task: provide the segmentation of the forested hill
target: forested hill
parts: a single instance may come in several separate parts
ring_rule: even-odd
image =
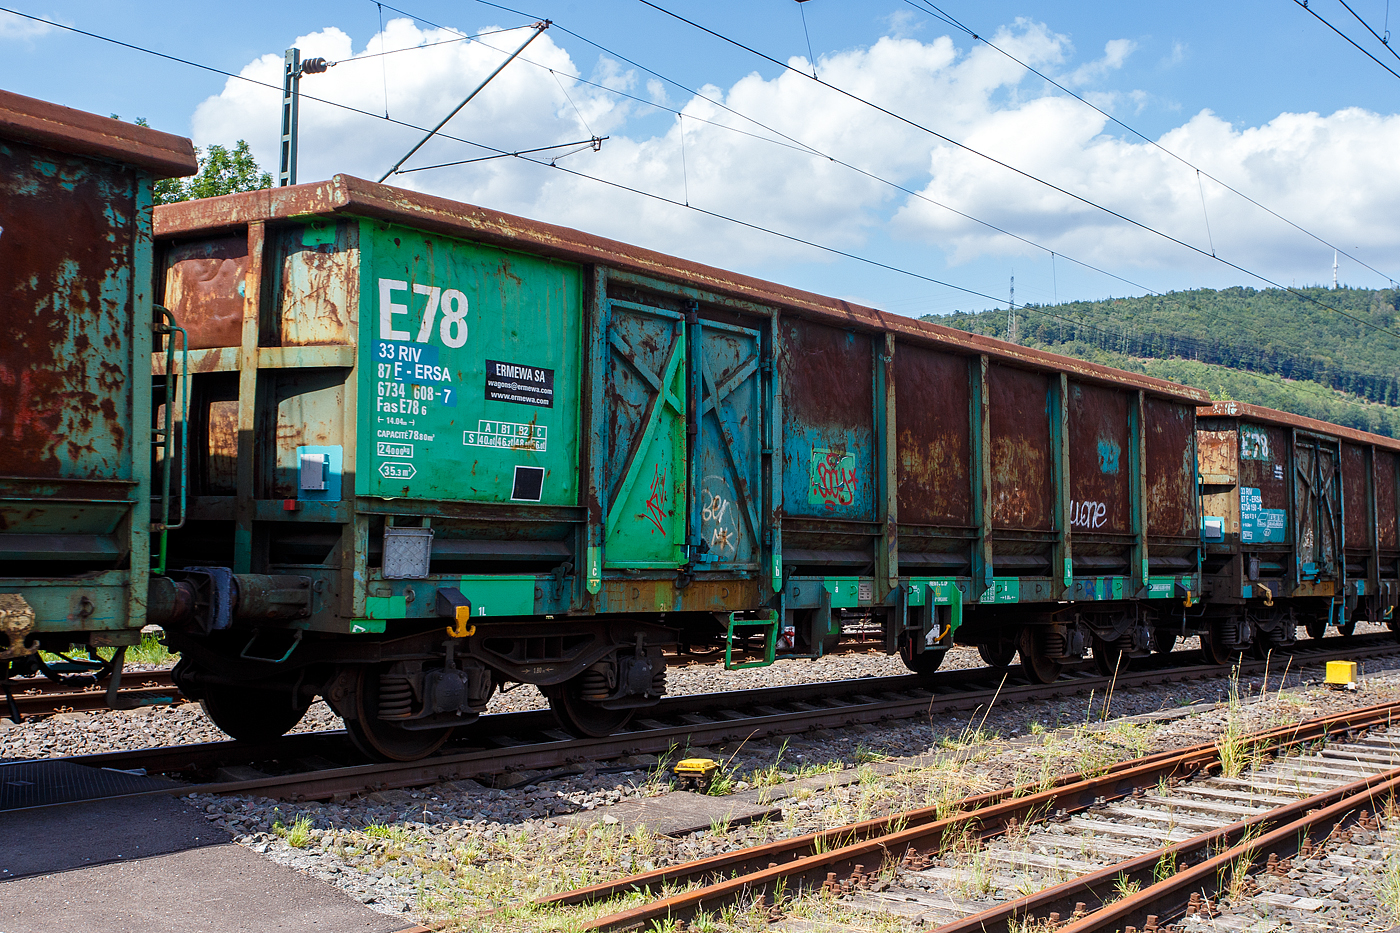
[[[1400,332],[1400,290],[1299,288],[1318,304],[1283,290],[1257,290],[1237,287],[1218,291],[1205,289],[1162,295],[1017,308],[1017,342],[1202,388],[1216,398],[1249,402],[1400,438],[1400,338],[1382,331]],[[1007,339],[1008,311],[1002,310],[927,316],[923,319],[962,330]],[[1350,318],[1320,305],[1344,311]]]

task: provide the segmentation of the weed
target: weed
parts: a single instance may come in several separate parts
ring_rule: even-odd
[[[1138,881],[1129,881],[1125,874],[1120,872],[1115,878],[1113,888],[1119,899],[1130,896],[1139,892],[1141,886]]]
[[[1177,871],[1177,853],[1174,848],[1164,853],[1159,859],[1153,870],[1155,882],[1162,882],[1174,876]]]
[[[1393,920],[1400,921],[1400,851],[1392,850],[1386,852],[1380,882],[1380,899]]]
[[[407,837],[407,832],[403,827],[387,825],[375,822],[367,825],[363,830],[364,835],[374,838],[384,839],[399,842],[405,841]]]
[[[1232,673],[1227,707],[1225,728],[1216,743],[1224,776],[1237,778],[1246,771],[1252,769],[1262,762],[1264,756],[1260,748],[1249,737],[1249,731],[1243,720],[1238,680],[1239,670],[1237,665]]]
[[[854,753],[854,760],[858,766],[874,762],[886,762],[892,760],[889,756],[883,753],[875,751],[867,747],[864,743],[859,743]]]
[[[312,825],[311,817],[305,816],[298,817],[287,831],[285,839],[288,845],[294,848],[303,848],[310,842]]]

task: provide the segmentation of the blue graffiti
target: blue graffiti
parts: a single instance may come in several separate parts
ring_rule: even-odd
[[[1114,441],[1109,439],[1100,439],[1097,446],[1100,472],[1115,475],[1119,473],[1120,446]]]

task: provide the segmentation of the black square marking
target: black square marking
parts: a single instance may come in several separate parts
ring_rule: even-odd
[[[540,467],[523,466],[517,465],[515,469],[511,501],[524,501],[539,502],[542,497],[542,489],[545,469]]]

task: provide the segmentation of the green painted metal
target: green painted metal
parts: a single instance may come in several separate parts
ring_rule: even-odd
[[[355,484],[358,495],[490,503],[524,502],[561,506],[578,505],[579,405],[583,273],[579,266],[365,220],[361,224],[360,406]]]
[[[861,577],[826,577],[821,581],[827,592],[831,594],[831,608],[857,608],[861,606],[860,589]],[[868,604],[872,601],[868,599],[864,601]]]
[[[739,613],[730,613],[726,633],[725,670],[737,670],[770,666],[775,661],[779,617],[777,611],[767,610],[759,618],[739,619]],[[737,629],[760,629],[764,636],[764,655],[762,659],[752,661],[735,663],[733,659],[733,640]]]
[[[534,575],[501,575],[479,576],[463,576],[459,585],[461,592],[470,600],[473,617],[534,615],[536,608],[535,596],[537,579]]]
[[[608,425],[608,475],[613,481],[605,520],[603,553],[605,567],[641,569],[679,568],[686,563],[687,444],[686,417],[688,403],[685,320],[680,315],[632,302],[610,301],[609,342],[612,352],[607,389],[611,403]]]
[[[991,585],[981,595],[979,602],[984,603],[1015,603],[1020,601],[1021,578],[1013,577],[994,577]]]
[[[1052,561],[1063,568],[1063,584],[1067,589],[1072,583],[1073,532],[1071,519],[1072,497],[1070,486],[1069,423],[1069,387],[1067,374],[1061,373],[1058,379],[1051,383],[1050,402],[1050,418],[1052,457],[1052,483],[1055,498],[1054,519],[1057,541],[1053,551]]]
[[[385,632],[386,628],[386,621],[382,619],[357,618],[350,621],[349,630],[349,634],[381,634]]]
[[[992,591],[994,571],[991,522],[992,508],[991,469],[991,446],[988,377],[989,358],[983,354],[969,360],[970,398],[970,423],[972,516],[976,534],[971,563],[975,592]]]
[[[407,616],[407,603],[404,595],[400,594],[386,597],[370,596],[365,598],[366,617],[375,620],[401,619]]]

